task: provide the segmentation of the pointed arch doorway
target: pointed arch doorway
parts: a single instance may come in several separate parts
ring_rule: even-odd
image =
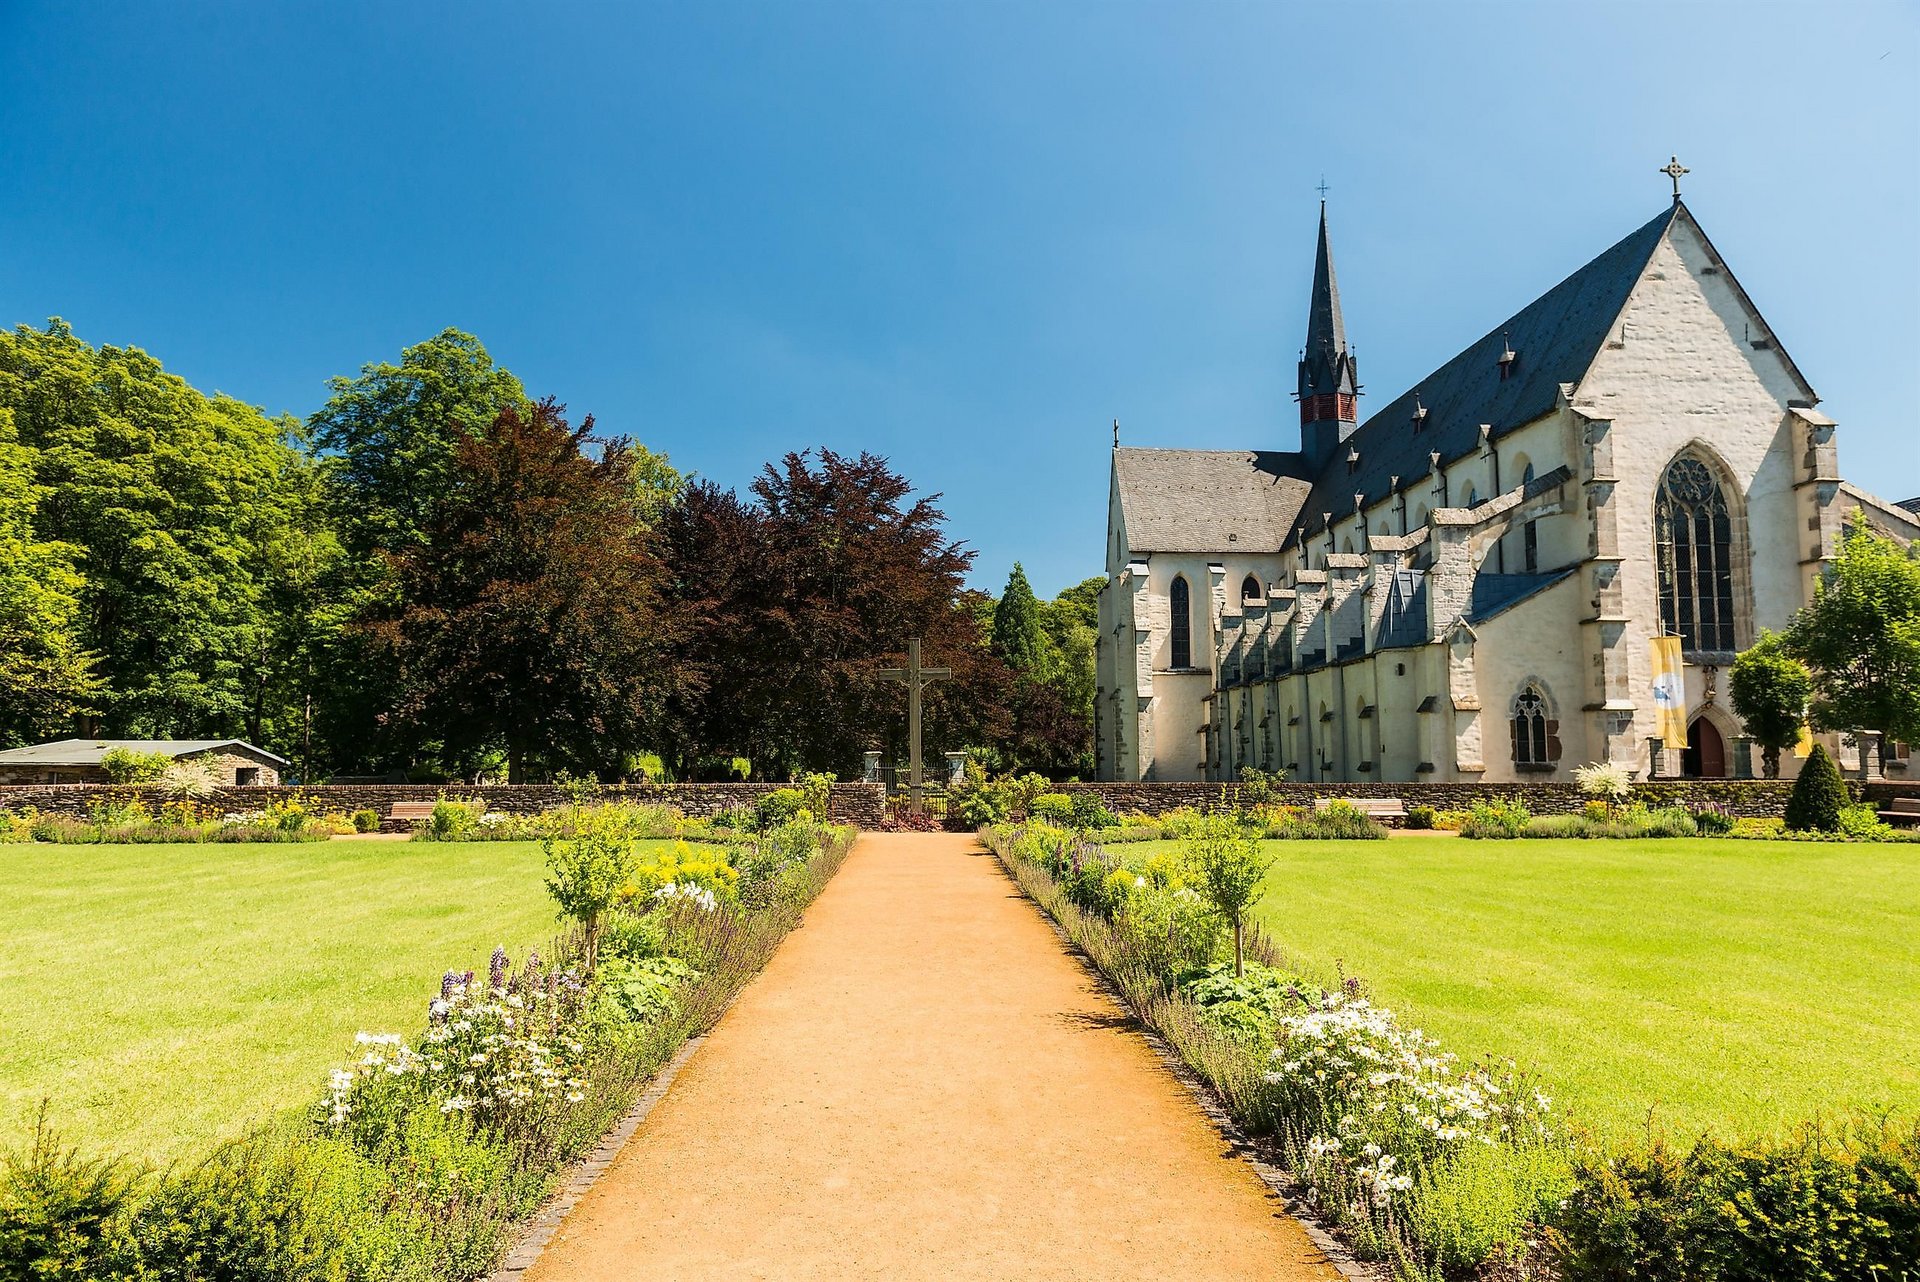
[[[1727,757],[1724,739],[1710,720],[1703,717],[1694,721],[1688,728],[1688,745],[1682,754],[1682,774],[1694,778],[1725,778],[1727,773],[1726,765]]]

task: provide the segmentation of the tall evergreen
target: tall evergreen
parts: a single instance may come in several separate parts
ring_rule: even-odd
[[[1019,673],[1039,674],[1047,658],[1047,642],[1040,607],[1020,563],[1016,562],[1011,572],[1005,589],[994,609],[992,633],[993,645],[1010,668]]]

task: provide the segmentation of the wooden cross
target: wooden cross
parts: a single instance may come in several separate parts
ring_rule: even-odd
[[[922,692],[931,682],[952,677],[951,669],[944,667],[922,667],[920,660],[920,637],[914,637],[908,643],[908,667],[881,669],[879,675],[884,679],[908,686],[909,711],[910,811],[916,818],[923,813],[922,734]]]
[[[1680,178],[1691,171],[1679,163],[1676,155],[1671,158],[1668,166],[1662,167],[1657,171],[1669,176],[1673,185],[1673,198],[1677,203],[1680,198]]]

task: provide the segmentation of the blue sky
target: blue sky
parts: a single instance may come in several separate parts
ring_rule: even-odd
[[[923,489],[943,491],[955,533],[980,551],[974,580],[995,591],[1017,557],[1043,594],[1100,571],[1111,420],[1131,445],[1294,448],[1293,368],[1305,323],[1318,181],[1327,180],[1348,327],[1377,406],[1658,210],[1670,190],[1655,168],[1679,153],[1689,202],[1840,424],[1843,470],[1890,499],[1920,493],[1920,10],[1912,3],[1233,5],[1040,4],[508,5],[201,4],[96,6],[0,2],[0,324],[64,316],[88,341],[141,345],[196,385],[304,416],[325,398],[324,382],[452,325],[473,331],[530,386],[722,483],[744,484],[769,456],[811,444],[886,454]]]

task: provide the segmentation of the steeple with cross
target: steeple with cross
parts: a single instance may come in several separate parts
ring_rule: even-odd
[[[1657,171],[1666,175],[1671,179],[1673,187],[1673,199],[1676,204],[1681,200],[1680,185],[1680,178],[1691,171],[1679,163],[1675,154],[1667,166],[1662,167]]]
[[[1299,365],[1297,398],[1300,406],[1301,448],[1315,468],[1332,458],[1337,447],[1357,426],[1357,368],[1347,343],[1340,299],[1332,259],[1324,195],[1327,188],[1323,178],[1319,188],[1322,198],[1306,343]]]

